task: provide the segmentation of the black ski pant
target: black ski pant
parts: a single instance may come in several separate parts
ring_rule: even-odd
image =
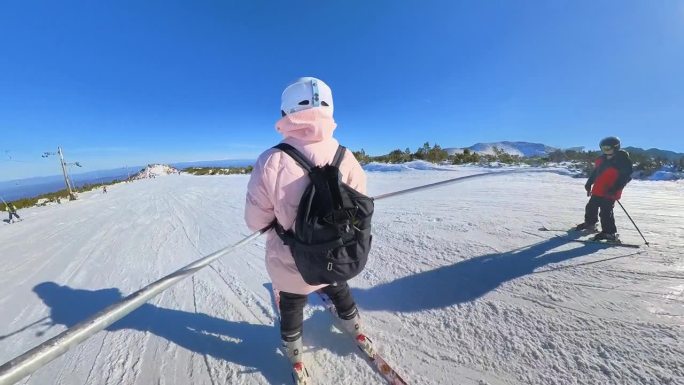
[[[280,301],[279,303],[281,338],[286,341],[293,341],[297,339],[301,336],[303,327],[303,310],[307,302],[307,295],[296,294],[284,292],[280,292]],[[335,285],[330,285],[322,289],[322,290],[331,300],[335,306],[339,317],[345,319],[351,319],[356,315],[357,309],[349,288],[347,282],[342,282]]]
[[[17,219],[20,219],[19,215],[15,212],[9,212],[9,222],[11,222],[14,215]]]
[[[618,231],[617,230],[615,223],[613,208],[614,208],[615,200],[592,195],[586,206],[585,213],[585,223],[592,225],[597,223],[600,217],[602,231],[605,233],[614,234]]]

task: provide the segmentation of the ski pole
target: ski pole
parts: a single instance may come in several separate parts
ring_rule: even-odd
[[[646,240],[644,236],[638,227],[625,208],[619,200],[617,202],[623,210],[630,220],[634,226],[641,236],[644,241],[646,245],[650,247],[650,243]]]
[[[0,336],[0,341],[4,339],[14,335],[42,322],[51,317],[47,316],[40,319],[13,332],[5,335]]]

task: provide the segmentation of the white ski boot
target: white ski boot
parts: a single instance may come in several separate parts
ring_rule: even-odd
[[[353,316],[349,319],[339,318],[342,327],[346,332],[355,337],[362,334],[361,327],[362,326],[359,314],[358,315],[358,310],[354,309]]]
[[[340,322],[345,331],[355,338],[357,344],[359,348],[371,358],[375,357],[375,350],[372,342],[367,336],[363,334],[362,329],[362,325],[360,317],[357,310],[354,308],[354,316],[350,319],[344,319],[340,318]]]
[[[311,385],[312,383],[306,367],[304,365],[302,357],[303,349],[302,337],[300,335],[295,341],[282,341],[284,351],[292,366],[292,371],[293,379],[296,385]]]

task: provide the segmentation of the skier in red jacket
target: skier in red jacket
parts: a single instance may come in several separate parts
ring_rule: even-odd
[[[632,162],[627,152],[620,149],[620,139],[616,137],[607,137],[600,141],[600,147],[603,154],[595,160],[594,169],[585,185],[587,196],[591,197],[585,209],[585,218],[584,222],[576,226],[576,230],[591,231],[597,231],[597,224],[600,214],[601,227],[602,231],[592,239],[597,240],[604,240],[618,242],[617,230],[613,212],[615,202],[621,198],[622,190],[631,179],[632,170]]]

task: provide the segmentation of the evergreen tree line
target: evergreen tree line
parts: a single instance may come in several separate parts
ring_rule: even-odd
[[[390,163],[402,163],[417,160],[423,160],[434,163],[441,163],[447,161],[449,157],[448,153],[437,144],[430,146],[428,142],[426,142],[413,153],[408,147],[404,150],[398,149],[391,151],[389,154],[377,156],[370,156],[362,149],[353,153],[357,160],[362,164],[366,164],[371,162]]]
[[[684,172],[684,156],[678,160],[671,160],[664,157],[657,157],[651,156],[645,153],[633,152],[629,154],[632,160],[635,171],[639,171],[643,177],[647,177],[660,170],[667,169],[674,171]],[[567,150],[556,150],[548,155],[548,161],[553,162],[571,161],[585,163],[591,165],[596,158],[602,154],[597,151],[591,151],[587,152],[583,151]]]
[[[530,158],[522,158],[516,155],[512,155],[497,147],[493,148],[494,154],[492,155],[477,153],[465,148],[462,153],[449,155],[439,144],[430,145],[429,142],[426,142],[413,153],[408,147],[404,150],[396,149],[385,155],[375,156],[370,156],[362,149],[353,153],[357,160],[362,164],[366,164],[371,162],[388,163],[402,163],[417,160],[424,160],[433,163],[466,164],[487,164],[493,162],[497,162],[511,164],[516,164],[525,162]]]
[[[190,174],[197,175],[222,175],[245,174],[249,174],[253,171],[253,166],[249,166],[245,167],[229,167],[225,168],[211,167],[192,167],[184,169],[183,171]]]
[[[602,152],[596,151],[557,150],[545,156],[535,157],[522,157],[506,153],[503,149],[493,147],[494,155],[481,154],[465,149],[460,153],[450,155],[438,144],[431,145],[427,141],[413,153],[408,147],[404,150],[396,149],[385,155],[375,156],[368,155],[363,149],[352,153],[362,165],[372,162],[387,163],[402,163],[417,160],[423,160],[434,163],[465,164],[477,164],[484,165],[496,162],[513,165],[518,164],[526,164],[534,166],[542,166],[549,163],[571,162],[576,164],[576,168],[584,170],[586,174],[592,170],[594,160],[600,156]],[[684,156],[675,162],[662,157],[652,157],[644,153],[632,153],[631,157],[636,171],[640,171],[642,176],[649,176],[659,170],[668,168],[674,171],[684,172]]]

